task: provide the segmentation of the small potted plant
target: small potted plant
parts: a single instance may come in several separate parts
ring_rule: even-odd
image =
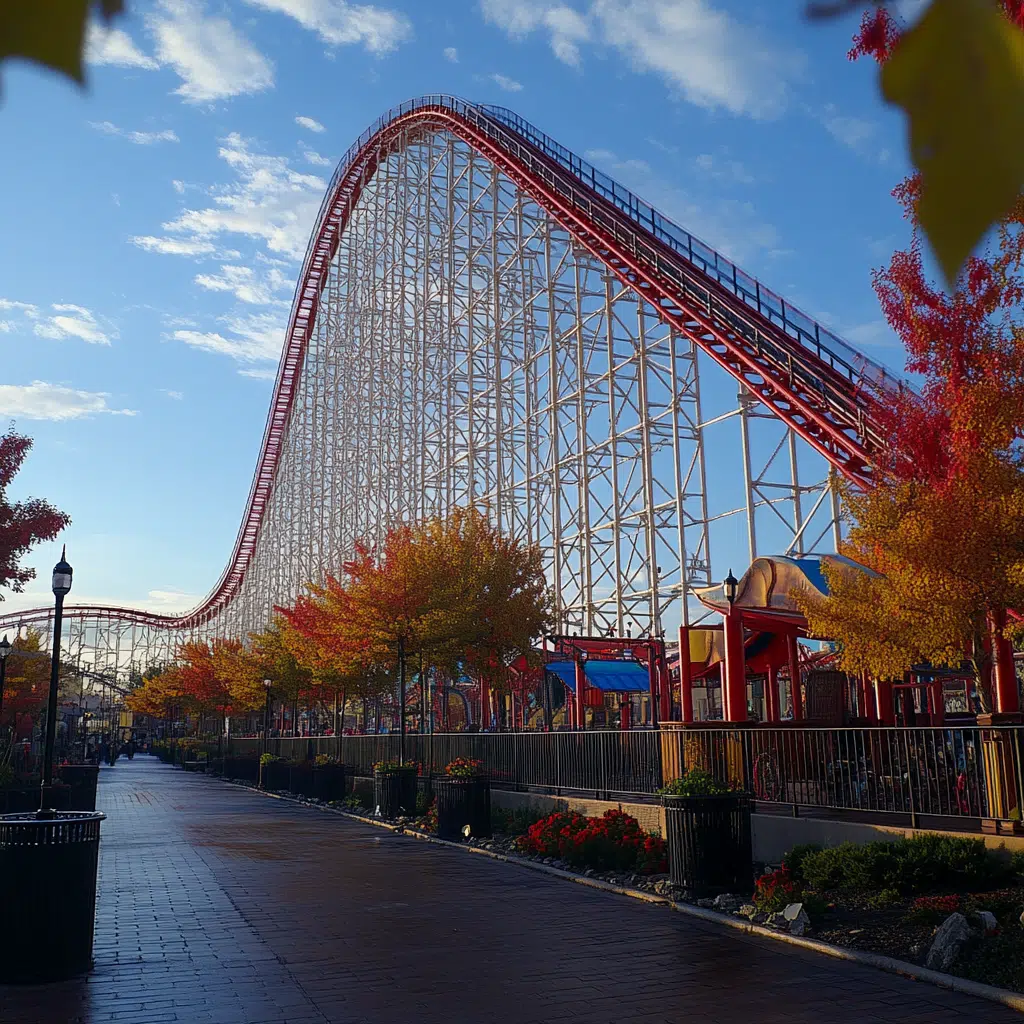
[[[671,781],[659,791],[665,811],[670,876],[673,883],[697,898],[731,892],[747,892],[752,880],[752,859],[750,802],[748,794],[725,785],[701,768],[692,768],[681,777]]]
[[[415,814],[416,804],[418,765],[414,762],[395,760],[384,760],[373,764],[374,780],[374,812],[384,818],[396,818],[402,816],[411,816]]]
[[[339,801],[345,797],[346,766],[324,754],[318,754],[313,762],[312,775],[312,796],[324,802]]]
[[[267,790],[287,790],[289,785],[289,765],[278,756],[267,752],[260,755],[259,768],[259,788]]]
[[[461,757],[450,762],[445,769],[445,775],[435,780],[435,788],[437,823],[437,834],[440,838],[456,839],[466,836],[482,838],[491,836],[491,824],[489,779],[483,769],[483,761]]]

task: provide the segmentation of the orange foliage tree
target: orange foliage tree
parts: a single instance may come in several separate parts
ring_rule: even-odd
[[[481,512],[459,508],[448,517],[395,528],[388,533],[379,551],[360,543],[353,559],[344,565],[344,582],[330,576],[323,586],[310,585],[292,609],[278,609],[295,636],[305,642],[315,670],[331,672],[359,696],[378,696],[398,667],[399,653],[419,655],[425,668],[451,674],[468,669],[487,682],[503,681],[506,667],[516,656],[532,652],[532,642],[548,627],[551,603],[539,549],[502,537]]]
[[[877,411],[889,443],[881,454],[877,483],[864,493],[845,488],[844,499],[852,525],[843,553],[877,571],[878,577],[826,567],[831,596],[821,601],[806,593],[799,600],[815,634],[841,641],[841,667],[885,677],[899,676],[914,663],[959,666],[967,655],[973,662],[983,706],[991,708],[989,677],[992,644],[985,632],[1002,630],[1007,609],[1024,609],[1024,350],[1020,311],[1024,290],[1024,202],[1019,202],[996,231],[988,251],[968,261],[952,293],[931,284],[924,263],[917,213],[921,185],[915,176],[894,190],[914,231],[909,249],[895,253],[888,266],[875,273],[874,283],[884,315],[907,349],[907,369],[923,379],[920,394],[907,388]],[[883,7],[867,14],[850,55],[887,60],[899,38],[900,27]]]

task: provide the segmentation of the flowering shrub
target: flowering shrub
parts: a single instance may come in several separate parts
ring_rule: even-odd
[[[459,757],[450,762],[445,769],[446,774],[451,777],[460,778],[473,778],[482,774],[483,765],[483,761],[469,758]]]
[[[784,865],[775,871],[761,876],[755,884],[753,902],[759,911],[767,914],[781,912],[788,904],[800,901],[801,888],[791,875],[787,867]]]
[[[338,763],[328,755],[324,754],[317,754],[314,760],[314,767],[325,767]]]
[[[951,914],[962,910],[963,902],[960,895],[955,894],[936,896],[921,896],[914,900],[910,907],[906,916],[908,921],[916,923],[928,924],[940,922]]]
[[[276,762],[281,760],[281,758],[269,752],[266,752],[260,755],[260,764],[265,765]]]
[[[636,870],[642,873],[661,873],[667,870],[666,847],[662,837],[647,834],[640,827],[636,819],[620,810],[608,810],[603,817],[586,817],[575,812],[558,812],[533,824],[517,841],[520,851],[546,857],[558,857],[574,867],[616,871]]]
[[[372,765],[375,773],[383,775],[396,774],[410,769],[418,771],[418,766],[416,762],[408,761],[403,762],[396,759],[378,761]]]
[[[530,826],[525,835],[519,837],[517,844],[521,851],[544,857],[562,857],[573,838],[587,827],[590,819],[575,812],[556,812]]]
[[[426,810],[425,814],[420,818],[419,825],[425,832],[436,833],[438,825],[436,802],[432,800]]]

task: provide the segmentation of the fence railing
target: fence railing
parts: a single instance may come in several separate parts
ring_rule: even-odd
[[[1024,784],[1024,729],[1019,727],[895,728],[734,727],[726,726],[634,730],[561,731],[545,733],[468,733],[406,734],[406,757],[421,764],[423,774],[439,774],[456,756],[479,759],[495,783],[524,788],[597,795],[653,795],[667,781],[694,767],[703,768],[721,781],[748,790],[762,805],[834,812],[866,812],[873,815],[899,816],[914,825],[923,817],[959,819],[961,827],[977,827],[978,819],[1002,819],[1010,830],[1019,821]],[[355,767],[358,773],[370,775],[374,762],[399,757],[399,735],[380,735],[268,739],[268,752],[294,761],[325,753]],[[264,748],[260,739],[231,739],[233,754],[257,754]]]

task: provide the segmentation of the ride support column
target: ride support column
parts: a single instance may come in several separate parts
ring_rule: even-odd
[[[693,699],[693,684],[692,671],[689,653],[689,626],[681,626],[679,633],[679,658],[681,720],[685,723],[690,723],[694,722]]]
[[[723,615],[725,656],[723,678],[724,720],[730,722],[744,722],[748,720],[746,693],[746,679],[742,616],[740,609],[734,607]]]

